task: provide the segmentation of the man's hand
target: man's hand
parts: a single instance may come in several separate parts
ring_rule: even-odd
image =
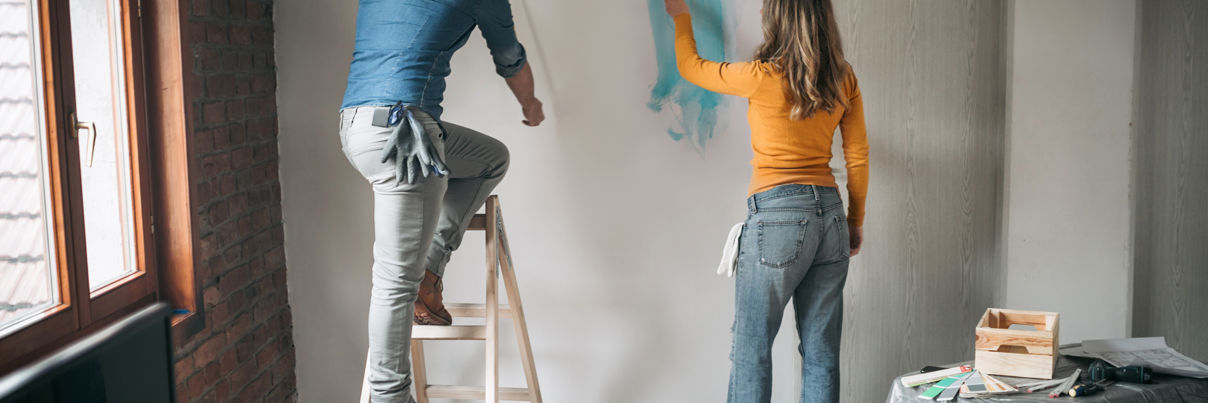
[[[861,249],[863,240],[863,234],[862,227],[849,227],[850,256],[854,256],[858,255]]]
[[[521,101],[522,111],[524,118],[523,122],[526,126],[535,127],[539,125],[545,118],[543,110],[543,105],[541,101],[534,97],[527,100]]]
[[[687,5],[684,0],[664,0],[667,13],[672,17],[674,17],[684,13],[688,13],[689,9]]]
[[[513,76],[505,79],[509,87],[522,107],[522,112],[524,117],[523,124],[532,127],[538,126],[545,118],[543,110],[543,105],[535,96],[533,71],[530,64],[526,62],[524,66]]]

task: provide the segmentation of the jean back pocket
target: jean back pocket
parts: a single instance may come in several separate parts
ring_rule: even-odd
[[[795,263],[798,259],[802,249],[807,229],[808,220],[803,218],[793,220],[757,221],[759,259],[761,264],[776,268],[785,268]]]

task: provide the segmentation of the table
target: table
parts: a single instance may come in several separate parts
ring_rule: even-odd
[[[1190,402],[1199,403],[1208,402],[1208,379],[1199,379],[1160,374],[1154,373],[1151,384],[1113,383],[1105,391],[1086,397],[1074,398],[1066,395],[1056,398],[1047,398],[1050,389],[1035,393],[1006,395],[978,398],[957,398],[955,402],[1053,402],[1057,401],[1087,403],[1119,403],[1128,402],[1167,403]],[[930,384],[911,388],[903,386],[899,377],[894,379],[890,392],[886,399],[886,403],[929,401],[918,397]],[[1060,356],[1058,361],[1055,379],[1068,377],[1078,368],[1082,368],[1084,374],[1092,359],[1069,356]],[[1000,376],[994,375],[999,379],[1012,384],[1036,381],[1031,379]],[[945,366],[973,365],[973,360]]]

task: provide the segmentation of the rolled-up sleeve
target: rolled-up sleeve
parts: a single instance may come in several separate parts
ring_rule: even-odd
[[[498,74],[506,79],[518,73],[527,61],[525,49],[516,36],[512,11],[508,0],[484,0],[479,11],[478,25],[490,51]]]

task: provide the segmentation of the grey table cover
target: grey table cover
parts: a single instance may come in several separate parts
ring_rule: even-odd
[[[1154,374],[1152,384],[1137,384],[1117,382],[1108,387],[1106,391],[1085,397],[1074,398],[1066,395],[1056,398],[1047,398],[1050,389],[1034,393],[1024,393],[982,398],[957,398],[955,402],[1053,402],[1057,401],[1087,403],[1099,403],[1110,402],[1114,403],[1135,402],[1172,403],[1184,402],[1195,403],[1208,403],[1208,379],[1199,379],[1159,374]],[[894,379],[890,392],[886,399],[886,403],[931,401],[919,397],[931,384],[911,388],[903,386],[899,377]],[[1060,356],[1058,361],[1055,379],[1068,377],[1078,368],[1082,368],[1084,375],[1088,365],[1094,360],[1078,357]],[[1036,381],[1032,379],[999,376],[994,377],[1012,384],[1018,384]],[[945,366],[972,365],[971,361]]]

